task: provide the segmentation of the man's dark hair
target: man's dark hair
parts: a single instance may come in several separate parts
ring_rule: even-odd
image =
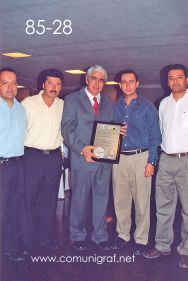
[[[6,72],[4,71],[15,73],[13,74],[17,75],[15,70],[9,67],[4,67],[0,69],[0,75],[2,72]]]
[[[37,81],[37,88],[39,91],[43,89],[43,86],[42,86],[44,82],[49,78],[47,77],[55,77],[60,79],[63,84],[64,78],[63,74],[60,70],[56,69],[47,69],[42,71],[41,71],[38,76]]]
[[[119,74],[119,82],[121,82],[121,79],[124,74],[133,74],[135,76],[136,82],[139,81],[138,76],[134,70],[130,69],[125,69],[127,70],[122,70]]]
[[[169,73],[171,70],[182,70],[184,73],[185,77],[188,77],[188,71],[187,67],[182,64],[173,64],[168,66],[167,77]]]
[[[49,77],[55,77],[60,79],[63,84],[64,78],[63,74],[60,70],[56,69],[46,69],[48,70],[43,70],[39,75],[41,74],[41,82],[44,83],[48,78]]]

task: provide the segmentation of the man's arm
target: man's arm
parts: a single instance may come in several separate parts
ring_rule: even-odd
[[[158,117],[158,113],[155,107],[153,105],[148,112],[147,117],[147,121],[149,137],[149,156],[147,166],[146,164],[145,175],[146,177],[151,176],[152,176],[154,172],[154,168],[155,164],[158,159],[158,154],[157,149],[161,142],[161,135],[159,125]]]
[[[76,103],[74,99],[74,96],[67,96],[65,99],[63,114],[62,121],[62,127],[61,125],[62,131],[62,135],[64,139],[64,141],[68,148],[70,149],[79,155],[82,155],[86,161],[87,162],[96,162],[90,158],[95,156],[92,152],[92,151],[95,147],[84,143],[84,140],[81,140],[76,132],[77,124],[77,120],[78,116],[76,114]]]
[[[76,133],[77,122],[76,109],[76,104],[74,98],[75,97],[71,95],[66,97],[64,103],[64,107],[63,111],[62,122],[61,126],[62,134],[64,141],[67,147],[75,152],[79,155],[84,147],[85,147],[83,140],[80,140],[78,135]]]

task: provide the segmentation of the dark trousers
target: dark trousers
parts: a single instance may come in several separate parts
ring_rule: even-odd
[[[25,184],[26,203],[27,215],[27,242],[30,247],[37,242],[43,242],[47,243],[53,240],[56,226],[56,209],[57,205],[59,184],[62,171],[62,156],[60,151],[52,152],[48,154],[44,154],[40,151],[33,149],[25,150],[24,158]]]
[[[3,250],[8,252],[16,250],[16,249],[24,239],[25,221],[26,223],[24,204],[24,180],[23,163],[23,159],[21,158],[18,160],[14,160],[6,162],[0,163],[0,216],[1,238],[2,245]]]

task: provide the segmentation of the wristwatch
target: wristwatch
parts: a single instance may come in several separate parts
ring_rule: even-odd
[[[158,165],[157,164],[157,162],[155,161],[148,163],[154,166]]]

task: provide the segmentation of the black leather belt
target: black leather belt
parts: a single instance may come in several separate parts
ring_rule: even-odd
[[[16,157],[12,157],[6,158],[0,157],[0,164],[7,163],[10,161],[15,161],[19,160],[22,156],[18,156]]]
[[[136,149],[138,150],[125,151],[121,151],[121,154],[126,155],[133,155],[138,154],[149,150],[147,149]]]
[[[176,157],[180,157],[178,158],[188,156],[188,152],[178,153],[169,154],[164,152],[166,155]]]
[[[53,153],[59,151],[60,151],[60,147],[57,148],[53,150],[46,150],[34,148],[25,146],[25,150],[30,150],[37,151],[43,154],[48,154]]]

